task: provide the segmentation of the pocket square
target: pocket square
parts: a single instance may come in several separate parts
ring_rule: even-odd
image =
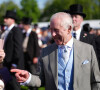
[[[82,64],[86,64],[90,62],[87,60],[85,60],[85,62],[84,60]]]

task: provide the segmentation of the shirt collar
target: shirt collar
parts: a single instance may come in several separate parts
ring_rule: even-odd
[[[73,36],[71,39],[65,46],[67,46],[71,48],[72,48],[73,44]]]
[[[75,34],[76,32],[76,39],[79,40],[80,40],[80,36],[81,32],[82,29],[80,28],[76,31],[73,30],[72,33],[72,37],[74,32]]]
[[[30,32],[31,34],[32,29],[30,27],[27,32],[26,36],[29,36]]]
[[[76,35],[80,33],[81,32],[81,28],[79,28],[79,29],[75,31],[73,29],[73,33],[76,33]]]
[[[11,31],[10,30],[16,25],[14,24],[13,23],[10,27],[9,26],[7,30]]]
[[[72,48],[73,44],[73,37],[69,40],[71,41],[67,41],[69,42],[65,45],[58,45],[59,49],[60,48],[64,46],[65,48],[69,47]]]

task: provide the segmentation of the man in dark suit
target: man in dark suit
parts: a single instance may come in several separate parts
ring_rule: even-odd
[[[98,61],[99,65],[99,70],[100,68],[100,34],[98,37],[97,35],[95,42],[96,40],[96,48]]]
[[[61,12],[54,14],[51,18],[50,23],[50,27],[52,36],[55,41],[56,42],[52,44],[43,49],[39,61],[40,59],[41,64],[40,69],[40,76],[33,75],[26,71],[17,69],[12,69],[11,72],[16,72],[16,75],[18,82],[21,82],[27,85],[34,86],[38,86],[45,85],[45,90],[100,90],[100,74],[96,57],[93,47],[90,45],[79,41],[73,38],[71,34],[72,26],[72,19],[70,15],[62,12]]]
[[[16,12],[8,10],[5,15],[4,18],[4,22],[6,26],[7,24],[8,29],[2,34],[1,38],[5,39],[4,40],[4,50],[6,55],[4,61],[4,66],[6,66],[9,70],[13,68],[25,69],[24,68],[24,60],[22,46],[22,41],[23,37],[22,39],[22,34],[20,30],[15,24],[15,20],[17,19],[16,16]],[[14,74],[12,74],[12,81],[9,82],[6,86],[6,90],[20,90],[20,86],[18,82],[16,80]]]
[[[32,74],[36,74],[37,69],[38,65],[38,59],[40,51],[38,43],[38,39],[37,34],[33,31],[32,30],[31,24],[32,20],[32,19],[27,17],[23,17],[22,22],[24,31],[23,29],[23,38],[24,36],[23,45],[24,58],[25,62],[25,69],[32,73]],[[36,90],[34,87],[34,89],[31,87],[30,86],[30,90]]]
[[[23,29],[23,39],[24,37],[23,43],[23,47],[25,63],[26,65],[25,66],[26,70],[28,70],[32,73],[34,74],[36,72],[35,69],[36,68],[39,55],[40,51],[38,43],[38,39],[37,34],[33,31],[32,30],[31,24],[32,20],[32,19],[27,17],[23,17],[22,22],[24,31]]]
[[[90,35],[87,31],[86,33],[86,30],[83,30],[83,28],[81,26],[82,23],[84,18],[87,16],[85,15],[87,14],[83,13],[83,9],[82,5],[78,4],[74,4],[70,6],[69,13],[71,14],[73,21],[73,30],[72,34],[76,39],[89,44],[93,45],[95,49],[95,36],[94,35]]]

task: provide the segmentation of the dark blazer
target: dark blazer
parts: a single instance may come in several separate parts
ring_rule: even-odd
[[[5,41],[4,48],[5,53],[6,55],[4,61],[4,66],[5,66],[9,69],[11,69],[12,64],[16,64],[17,66],[17,68],[24,69],[24,60],[22,46],[22,41],[23,37],[22,39],[22,34],[19,28],[14,26],[10,32],[9,33]]]
[[[98,60],[99,66],[99,70],[100,68],[100,36],[97,36],[96,39],[96,48]]]
[[[87,32],[83,30],[82,29],[80,36],[80,41],[90,44],[94,46],[95,44],[95,35],[92,35]]]
[[[96,45],[95,40],[96,36],[88,33],[89,32],[87,32],[83,30],[82,29],[80,36],[80,41],[90,44],[94,47],[95,53],[96,51]]]
[[[38,43],[38,39],[37,35],[34,31],[30,31],[32,32],[30,33],[27,47],[27,52],[31,60],[34,58],[32,57],[39,57],[39,51],[40,51]]]
[[[34,31],[30,31],[32,32],[30,33],[27,45],[27,50],[24,54],[25,64],[25,68],[32,73],[33,73],[37,72],[35,71],[37,66],[38,65],[33,63],[33,58],[36,57],[38,58],[40,53],[40,49],[38,43],[38,39],[37,35]]]
[[[74,39],[73,42],[74,40],[74,46],[73,44],[74,52],[74,75],[73,86],[74,90],[100,90],[100,75],[99,71],[96,57],[93,47],[91,45],[78,41]],[[38,86],[38,87],[42,85],[40,84],[44,84],[45,86],[45,90],[57,90],[58,88],[58,47],[55,43],[43,49],[41,55],[40,59],[41,63],[41,66],[40,71],[41,69],[40,77],[36,76],[37,75],[32,75],[31,81],[27,84],[30,86]],[[83,63],[86,61],[88,61],[88,63]]]

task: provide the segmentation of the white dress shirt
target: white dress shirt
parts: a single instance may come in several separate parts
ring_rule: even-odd
[[[26,36],[29,36],[32,30],[32,28],[29,28],[27,32],[26,31]]]
[[[26,52],[27,50],[27,46],[29,38],[29,36],[32,30],[30,27],[26,33],[26,36],[23,42],[23,51]],[[23,33],[25,33],[25,30],[23,30]]]
[[[69,42],[65,45],[58,45],[58,59],[61,59],[59,58],[64,57],[63,60],[65,61],[66,65],[68,61],[70,56],[73,45],[73,39],[72,37],[70,41],[67,41]],[[62,55],[64,56],[61,56]]]
[[[74,31],[73,29],[72,34],[73,36],[73,33],[76,33],[76,39],[79,40],[80,40],[81,28],[77,29],[79,30]]]
[[[11,30],[15,25],[16,24],[13,24],[9,27],[8,28],[1,36],[2,39],[4,39],[4,43],[8,35]]]

